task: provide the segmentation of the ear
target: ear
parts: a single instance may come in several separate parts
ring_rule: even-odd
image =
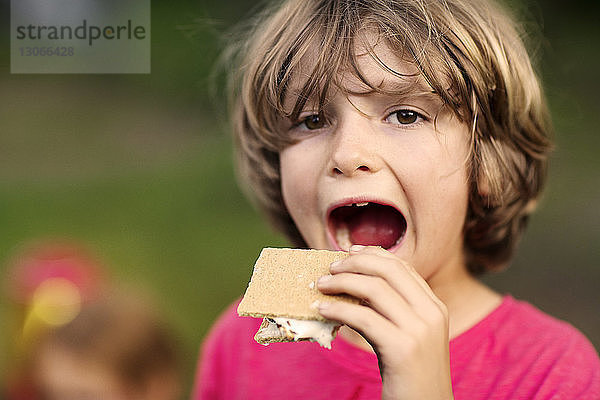
[[[490,195],[491,190],[490,181],[488,176],[483,169],[484,168],[481,168],[478,173],[476,185],[478,194],[483,198],[488,198]]]

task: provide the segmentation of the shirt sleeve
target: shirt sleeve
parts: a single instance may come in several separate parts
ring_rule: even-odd
[[[567,339],[562,348],[562,352],[558,354],[546,372],[546,376],[534,400],[576,400],[600,400],[600,359],[592,344],[579,331],[576,334]]]
[[[235,331],[234,323],[235,309],[238,304],[233,304],[222,314],[211,329],[203,343],[201,350],[197,368],[192,400],[217,400],[222,398],[223,390],[223,375],[226,369],[224,357],[233,350],[226,343],[227,336],[233,331]]]

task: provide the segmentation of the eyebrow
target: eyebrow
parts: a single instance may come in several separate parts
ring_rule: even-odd
[[[345,87],[340,90],[348,95],[359,96],[379,95],[383,97],[392,97],[408,101],[417,100],[431,104],[441,106],[444,102],[441,96],[432,88],[427,84],[421,76],[413,75],[414,76],[407,75],[407,79],[396,78],[392,79],[384,79],[377,85],[373,84],[374,88],[370,87],[367,83],[361,80],[352,88]],[[289,89],[285,97],[286,101],[294,101],[291,99],[298,99],[301,95],[302,90],[296,87]],[[315,100],[312,95],[306,101],[307,104]],[[360,86],[365,90],[359,90]]]

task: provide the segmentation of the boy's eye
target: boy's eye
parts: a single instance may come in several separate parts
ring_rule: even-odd
[[[386,118],[388,122],[395,124],[403,125],[407,125],[415,123],[423,118],[418,112],[412,110],[406,109],[402,109],[393,112]]]
[[[309,130],[313,130],[320,129],[324,127],[326,122],[324,117],[323,115],[319,113],[320,114],[313,114],[301,120],[298,126],[303,127],[304,127]]]

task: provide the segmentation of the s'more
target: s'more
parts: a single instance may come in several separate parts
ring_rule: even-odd
[[[345,295],[325,295],[317,289],[317,281],[321,276],[329,274],[330,263],[347,257],[348,253],[341,251],[292,249],[286,248],[263,248],[255,264],[251,279],[244,296],[237,309],[238,315],[264,319],[254,339],[259,343],[266,345],[270,343],[281,342],[313,341],[328,349],[340,326],[338,322],[325,319],[318,313],[318,306],[321,301],[332,302],[340,301],[344,302],[359,303],[358,299]]]

